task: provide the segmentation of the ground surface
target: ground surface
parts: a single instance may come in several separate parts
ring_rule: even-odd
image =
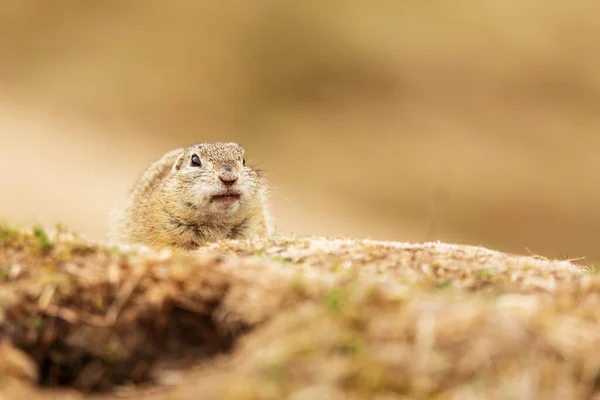
[[[600,363],[600,278],[570,262],[511,255],[480,248],[436,243],[417,244],[317,238],[230,241],[211,245],[194,254],[127,248],[111,248],[84,241],[61,229],[56,237],[39,228],[24,232],[5,226],[0,229],[0,292],[2,347],[0,356],[2,398],[60,398],[237,399],[363,399],[431,399],[592,398],[597,394]]]

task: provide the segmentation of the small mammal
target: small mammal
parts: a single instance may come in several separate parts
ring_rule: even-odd
[[[200,143],[170,151],[147,168],[131,191],[125,204],[113,214],[111,238],[117,242],[149,245],[159,247],[173,247],[193,249],[207,242],[228,238],[236,239],[268,234],[271,230],[267,204],[267,183],[260,171],[246,165],[243,148],[239,143]]]

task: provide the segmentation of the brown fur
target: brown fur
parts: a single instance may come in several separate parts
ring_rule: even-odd
[[[270,230],[269,215],[267,209],[267,192],[266,181],[257,170],[243,165],[244,149],[238,143],[201,143],[171,151],[148,167],[130,193],[127,202],[114,214],[111,229],[111,238],[118,242],[142,244],[160,247],[179,247],[192,249],[206,242],[227,238],[236,239],[268,234]],[[227,205],[214,200],[214,195],[225,193],[228,189],[241,193],[239,200],[233,204]],[[229,166],[239,178],[234,184],[226,185],[218,177],[224,166]],[[198,167],[191,164],[193,154],[200,156],[202,166]]]

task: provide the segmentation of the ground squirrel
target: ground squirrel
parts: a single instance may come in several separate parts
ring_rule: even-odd
[[[246,165],[243,147],[236,143],[200,143],[171,151],[148,167],[130,193],[126,203],[112,215],[111,238],[116,241],[162,247],[196,248],[206,242],[228,238],[235,239],[267,234],[270,230],[270,220],[267,208],[267,191],[266,180],[260,171]]]

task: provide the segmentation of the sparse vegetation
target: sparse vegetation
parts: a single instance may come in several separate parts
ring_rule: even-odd
[[[228,241],[212,244],[194,254],[168,251],[130,250],[128,257],[120,256],[123,249],[108,248],[63,234],[52,240],[39,229],[33,234],[19,230],[0,246],[0,263],[8,271],[1,281],[3,319],[0,327],[19,356],[6,358],[0,368],[14,382],[3,393],[45,397],[50,389],[36,388],[16,376],[31,376],[30,365],[34,365],[42,385],[69,385],[84,391],[109,391],[95,396],[108,399],[125,389],[130,397],[157,399],[198,397],[220,399],[277,399],[294,395],[309,398],[424,398],[455,399],[468,397],[498,399],[526,395],[530,398],[587,398],[598,391],[595,375],[600,368],[600,356],[596,357],[600,337],[594,333],[599,322],[598,276],[568,262],[510,255],[474,247],[439,244],[416,245],[353,240],[316,238]],[[177,384],[165,386],[163,377],[175,372],[182,377]],[[64,388],[60,392],[76,398],[82,395]],[[24,356],[30,363],[14,361]],[[139,386],[121,386],[128,382]]]
[[[39,246],[40,247],[42,251],[46,251],[52,248],[52,243],[46,232],[43,227],[42,227],[38,225],[33,228],[33,233],[38,242]]]
[[[0,245],[2,245],[9,244],[19,236],[19,231],[14,228],[4,223],[0,222]]]

